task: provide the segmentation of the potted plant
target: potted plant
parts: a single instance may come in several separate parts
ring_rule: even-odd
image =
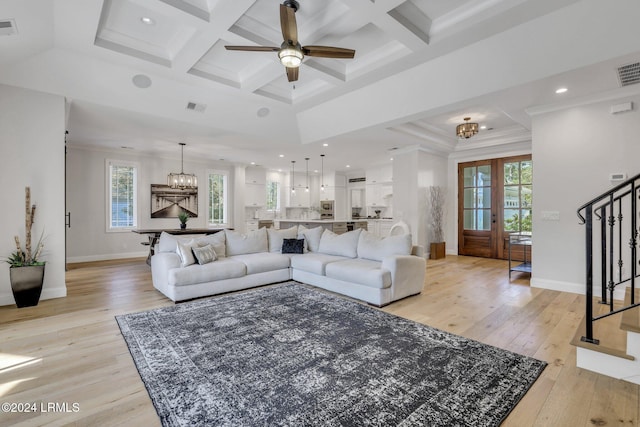
[[[43,248],[43,236],[42,234],[36,246],[35,251],[32,250],[31,238],[36,208],[35,204],[31,205],[30,187],[25,187],[25,247],[23,251],[19,237],[15,236],[16,251],[11,254],[7,261],[10,265],[10,281],[15,301],[18,308],[33,306],[38,304],[42,289],[45,269],[45,262],[39,261],[40,256]]]
[[[432,238],[430,246],[430,259],[437,259],[444,258],[446,254],[446,245],[444,239],[444,210],[446,195],[446,189],[439,186],[431,186],[429,195],[431,211],[430,213],[431,219],[431,224]]]
[[[186,224],[189,218],[189,215],[185,212],[187,211],[182,210],[178,215],[178,218],[180,222],[180,228],[182,229],[186,229]]]

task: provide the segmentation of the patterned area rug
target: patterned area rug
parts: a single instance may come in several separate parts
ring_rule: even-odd
[[[498,426],[545,369],[546,363],[400,318],[358,303],[290,282],[281,285],[185,303],[155,310],[116,317],[139,372],[164,426]]]

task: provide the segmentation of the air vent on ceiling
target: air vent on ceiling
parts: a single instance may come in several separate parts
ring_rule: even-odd
[[[365,182],[366,180],[365,176],[360,178],[350,178],[349,181],[350,183],[361,182]]]
[[[640,83],[640,62],[636,62],[636,63],[625,65],[618,68],[618,75],[621,88],[622,87],[638,83]]]
[[[188,102],[186,109],[189,110],[200,112],[204,112],[207,106],[204,104],[200,104],[193,102]]]
[[[4,20],[0,20],[0,36],[8,36],[17,34],[17,30],[14,19],[2,19]]]

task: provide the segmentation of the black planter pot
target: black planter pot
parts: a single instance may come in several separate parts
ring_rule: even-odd
[[[10,267],[10,279],[12,290],[16,304],[18,308],[34,306],[38,304],[42,289],[45,269],[45,265],[39,265],[20,267]]]
[[[180,228],[182,229],[186,229],[186,223],[180,223]]]

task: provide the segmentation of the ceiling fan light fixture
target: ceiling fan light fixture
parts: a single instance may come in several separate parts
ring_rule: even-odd
[[[300,50],[293,47],[287,47],[281,49],[278,53],[279,58],[282,64],[283,65],[288,68],[295,68],[299,67],[301,63],[304,56]]]
[[[456,128],[456,134],[459,138],[463,138],[467,139],[477,134],[479,128],[478,123],[474,123],[470,122],[471,118],[469,117],[464,118],[465,123],[460,124]]]

